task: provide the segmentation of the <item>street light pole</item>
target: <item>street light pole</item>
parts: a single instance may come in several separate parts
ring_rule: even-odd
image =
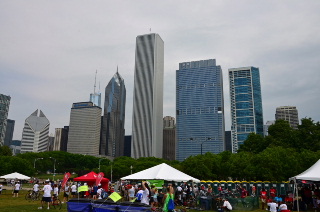
[[[54,165],[53,176],[53,180],[54,182],[55,173],[55,169],[56,159],[52,157],[48,157],[54,160]]]
[[[34,163],[34,170],[35,168],[35,164],[37,160],[42,159],[44,158],[35,158]]]
[[[132,170],[133,166],[132,165],[130,166],[131,172],[131,176],[132,174]]]

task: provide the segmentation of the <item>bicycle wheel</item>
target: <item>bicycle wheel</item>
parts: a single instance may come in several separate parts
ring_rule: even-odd
[[[57,199],[53,201],[52,204],[53,208],[55,209],[59,209],[60,210],[62,206],[61,201],[58,199]]]
[[[33,200],[32,199],[32,192],[29,191],[25,196],[25,199],[29,201]]]

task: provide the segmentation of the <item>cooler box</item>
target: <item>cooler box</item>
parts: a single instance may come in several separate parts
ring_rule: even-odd
[[[151,207],[148,205],[142,203],[130,202],[123,202],[119,203],[120,208],[119,209],[120,212],[151,212]]]
[[[90,199],[82,198],[72,198],[74,199],[70,199],[67,203],[67,208],[68,212],[92,212],[91,200]]]

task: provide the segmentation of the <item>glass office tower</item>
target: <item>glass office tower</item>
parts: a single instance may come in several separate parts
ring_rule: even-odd
[[[176,72],[176,125],[177,135],[176,158],[177,160],[182,161],[188,157],[194,155],[203,154],[207,152],[219,153],[225,150],[225,137],[224,108],[222,72],[221,67],[216,65],[216,59],[205,60],[179,63],[179,68]]]
[[[104,111],[102,127],[102,139],[100,145],[100,154],[112,157],[118,157],[124,155],[124,141],[125,131],[124,127],[125,123],[125,114],[126,94],[126,90],[124,80],[117,71],[116,73],[109,82],[105,89],[105,96]]]
[[[229,69],[230,94],[231,108],[231,121],[232,143],[232,152],[237,152],[239,147],[247,138],[249,134],[253,132],[257,134],[263,135],[263,117],[262,102],[260,80],[259,68],[251,67],[245,67],[241,68],[233,68]]]
[[[134,158],[147,157],[153,157],[162,158],[163,136],[163,88],[164,66],[164,42],[158,34],[150,34],[137,36],[136,40],[135,63],[134,86],[133,102],[132,133],[132,152],[131,156]]]
[[[0,94],[0,146],[3,146],[4,144],[5,135],[6,131],[7,120],[9,109],[9,108],[11,97],[3,94]]]

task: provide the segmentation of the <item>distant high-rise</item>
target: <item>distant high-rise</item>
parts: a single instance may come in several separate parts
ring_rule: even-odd
[[[223,87],[223,80],[221,67],[216,65],[216,59],[210,59],[208,60],[204,60],[180,63],[179,68],[176,72],[176,104],[177,134],[176,160],[182,161],[190,156],[208,152],[215,153],[219,153],[225,150],[225,133],[224,110]]]
[[[231,131],[225,131],[225,151],[229,151],[232,152],[232,144],[231,135]]]
[[[96,88],[96,78],[97,72],[96,70],[95,81],[94,88],[94,92],[90,94],[90,101],[93,102],[94,106],[102,107],[101,106],[101,94],[99,90],[97,93]]]
[[[258,134],[263,135],[263,117],[262,102],[260,80],[259,68],[251,67],[245,67],[241,68],[233,68],[229,69],[230,94],[231,108],[231,122],[232,144],[232,151],[236,153],[239,147],[247,138],[250,133],[254,133]]]
[[[163,136],[163,88],[164,66],[164,42],[158,34],[151,33],[153,34],[141,35],[136,38],[135,65],[133,102],[132,133],[132,152],[131,156],[134,158],[145,157],[152,157],[162,158]]]
[[[55,131],[55,136],[53,148],[53,151],[67,151],[68,135],[69,130],[69,126],[64,126],[64,128],[56,128]]]
[[[125,131],[124,127],[125,123],[125,113],[126,95],[126,91],[125,84],[123,79],[120,75],[117,70],[116,74],[111,79],[106,87],[105,92],[104,113],[103,117],[101,142],[100,143],[100,154],[112,157],[118,157],[124,155],[124,141]]]
[[[131,141],[132,137],[131,135],[127,135],[125,136],[124,147],[124,156],[131,157]]]
[[[67,151],[71,153],[81,154],[86,155],[98,156],[99,154],[100,135],[101,123],[101,113],[102,109],[98,106],[94,106],[92,102],[80,102],[74,103],[71,109],[70,119],[68,140]]]
[[[2,146],[4,145],[4,141],[6,130],[7,120],[9,109],[10,102],[11,98],[10,96],[7,96],[3,94],[0,94],[0,146]]]
[[[163,118],[163,159],[170,160],[175,160],[176,144],[176,133],[175,122],[175,118],[170,116],[167,116]]]
[[[291,127],[295,129],[298,129],[299,121],[298,115],[298,111],[296,107],[294,106],[280,106],[282,107],[277,107],[276,110],[275,118],[276,120],[280,120],[280,119],[288,121]]]
[[[6,146],[10,146],[11,143],[13,138],[14,128],[15,124],[15,120],[13,120],[7,119],[6,134],[5,132],[4,145]]]
[[[268,131],[269,127],[275,123],[275,121],[273,120],[271,121],[267,121],[265,125],[264,126],[264,136],[268,136],[269,135]]]
[[[49,131],[50,123],[49,121],[41,110],[39,111],[37,110],[31,114],[25,121],[25,123],[22,134],[21,147],[21,153],[32,152],[42,152],[47,151],[49,139]]]

